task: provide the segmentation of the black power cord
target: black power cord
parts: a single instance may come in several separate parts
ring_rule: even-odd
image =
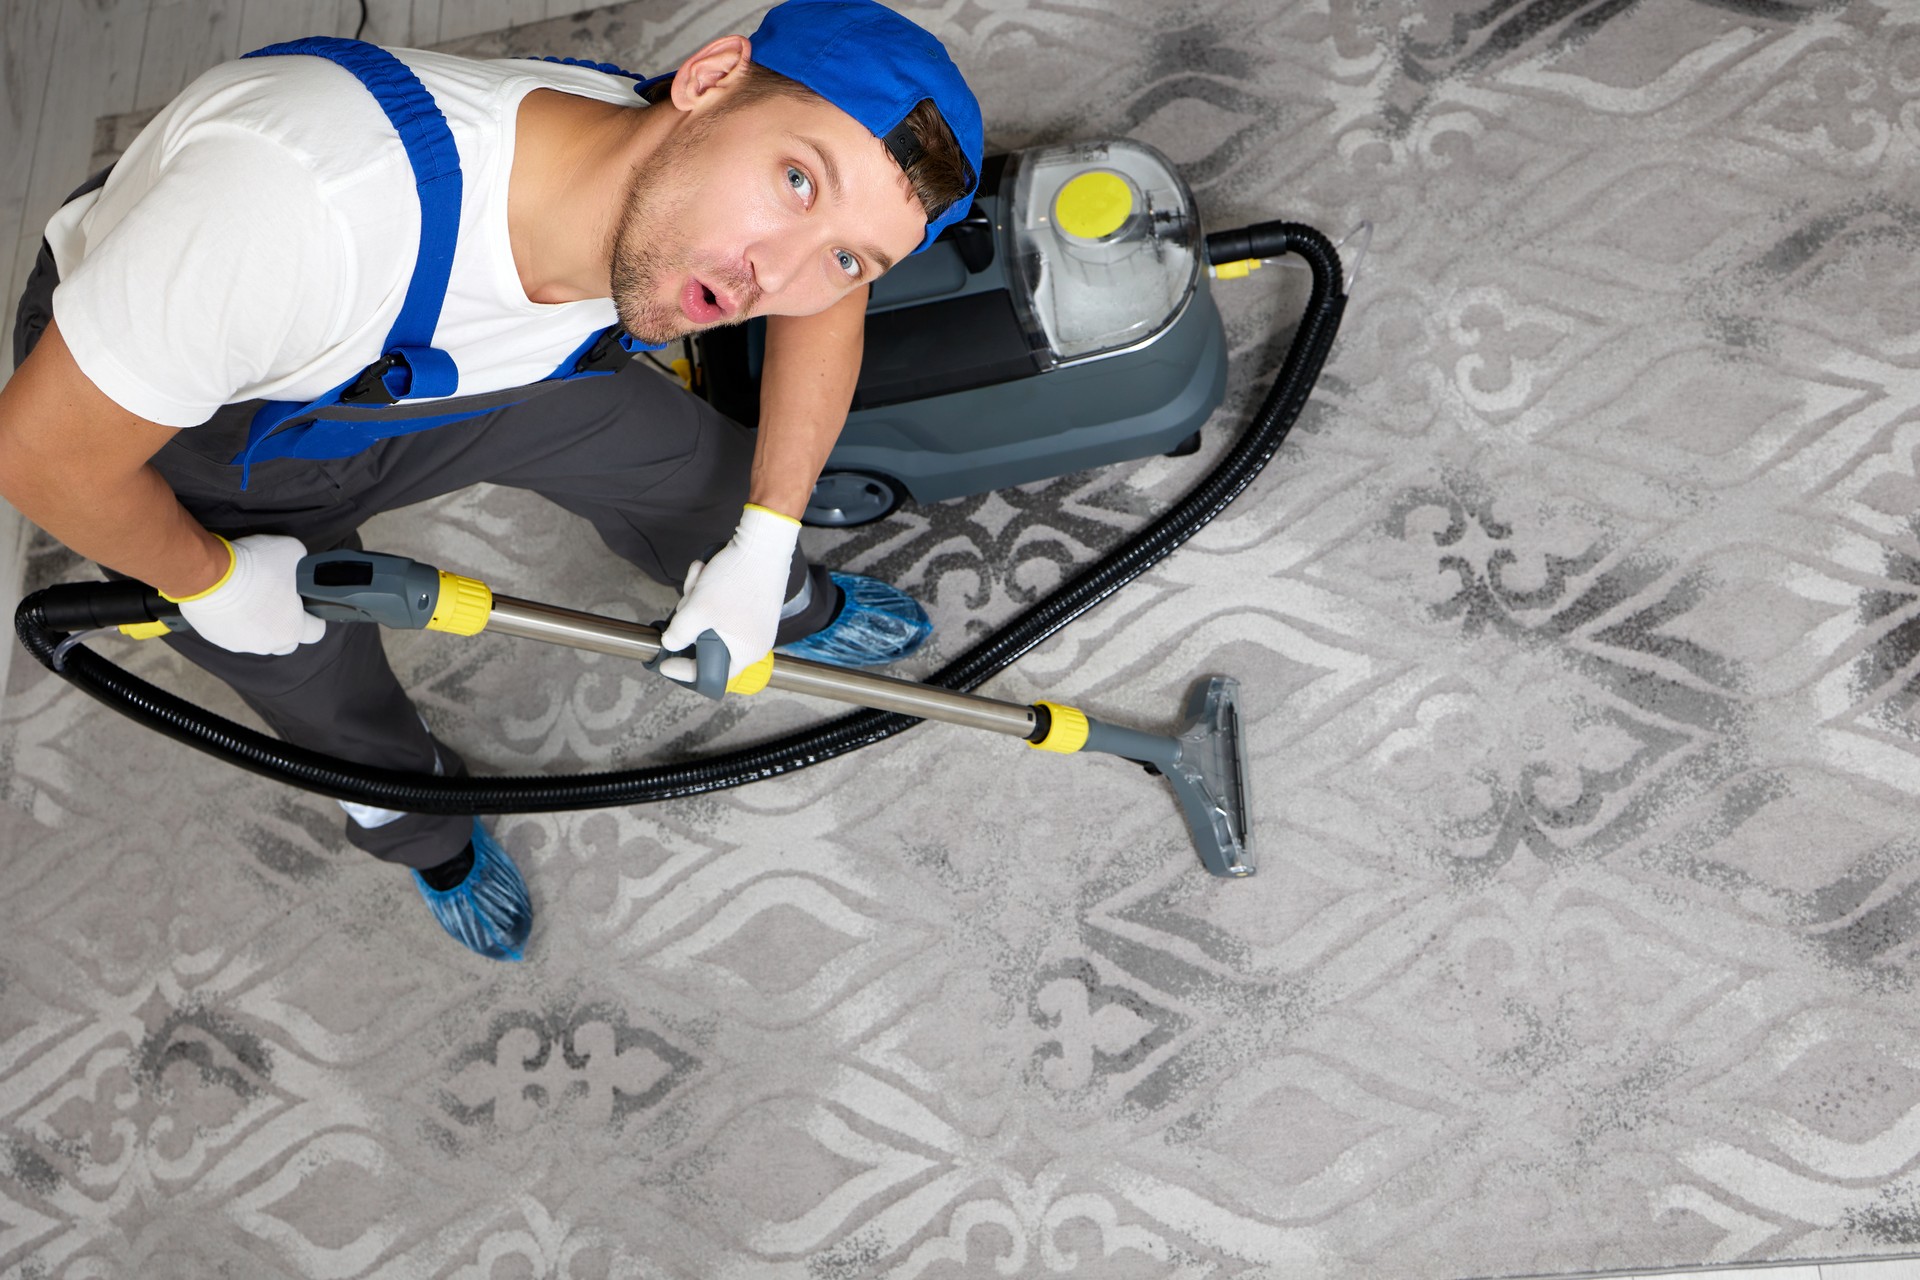
[[[884,740],[920,722],[895,713],[863,711],[759,745],[696,760],[645,768],[567,776],[441,776],[367,767],[286,743],[202,710],[142,680],[70,641],[67,631],[140,619],[138,612],[121,616],[104,603],[116,583],[51,586],[26,597],[16,611],[16,631],[35,658],[87,693],[159,733],[265,776],[317,793],[383,808],[438,814],[523,813],[610,807],[687,797],[793,772]],[[969,692],[1156,564],[1224,510],[1257,476],[1276,452],[1308,399],[1334,339],[1346,302],[1337,250],[1320,232],[1302,224],[1275,221],[1208,239],[1211,258],[1224,262],[1255,248],[1263,258],[1292,253],[1304,258],[1313,275],[1307,307],[1284,361],[1260,409],[1227,455],[1184,498],[1133,537],[928,679],[931,685]]]

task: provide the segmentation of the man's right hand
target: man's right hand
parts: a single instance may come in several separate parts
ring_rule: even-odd
[[[251,535],[229,542],[223,539],[232,560],[228,571],[211,587],[195,595],[175,600],[182,616],[196,634],[223,649],[244,654],[283,655],[323,638],[326,621],[307,613],[296,585],[296,569],[306,550],[296,538],[277,535]]]

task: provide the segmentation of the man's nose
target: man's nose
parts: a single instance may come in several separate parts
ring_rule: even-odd
[[[769,237],[758,242],[748,256],[757,287],[763,295],[777,295],[797,280],[806,260],[808,249],[797,237]]]

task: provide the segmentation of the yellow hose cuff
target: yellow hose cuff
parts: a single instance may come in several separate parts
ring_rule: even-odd
[[[229,559],[227,568],[216,582],[200,591],[184,597],[174,597],[160,591],[161,598],[174,604],[193,602],[206,598],[226,584],[231,577],[237,564],[237,556],[231,543],[221,535],[214,534],[228,553]]]
[[[1086,743],[1090,734],[1087,716],[1078,709],[1066,705],[1043,701],[1032,705],[1046,708],[1049,714],[1049,724],[1046,736],[1038,741],[1028,740],[1028,745],[1034,749],[1065,753],[1078,752]]]
[[[1261,269],[1263,263],[1258,259],[1246,259],[1217,265],[1212,268],[1212,275],[1218,279],[1236,279],[1245,277],[1253,271]]]
[[[124,624],[117,628],[121,634],[131,639],[144,640],[163,636],[169,633],[171,629],[166,622],[160,621]]]
[[[426,629],[461,635],[475,635],[487,625],[492,607],[492,595],[489,587],[481,581],[441,570],[439,574],[439,590],[434,612],[425,625]]]
[[[727,683],[725,691],[736,694],[750,695],[759,693],[769,685],[773,667],[774,655],[770,652],[760,660],[744,669]]]

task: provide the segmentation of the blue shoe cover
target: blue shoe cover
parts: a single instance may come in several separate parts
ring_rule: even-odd
[[[456,940],[478,954],[496,960],[520,961],[531,929],[532,909],[524,881],[509,856],[475,819],[471,841],[475,859],[466,880],[451,890],[433,890],[416,871],[414,881],[441,926]]]
[[[831,572],[830,579],[844,594],[843,606],[828,627],[779,648],[782,654],[845,667],[862,667],[883,665],[913,654],[930,636],[934,627],[919,604],[900,590],[871,577]]]

